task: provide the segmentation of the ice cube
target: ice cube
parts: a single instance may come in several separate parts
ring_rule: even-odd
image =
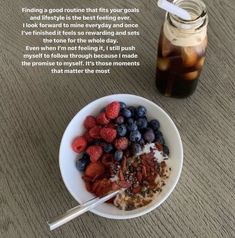
[[[173,50],[173,46],[169,40],[163,35],[162,38],[162,43],[161,41],[162,45],[161,43],[162,50],[161,48],[162,52],[162,56],[165,57],[169,55]]]
[[[196,65],[195,66],[196,69],[201,69],[204,64],[205,58],[206,57],[201,57],[198,61]]]
[[[192,80],[196,79],[199,75],[199,72],[197,71],[192,71],[194,72],[185,73],[184,75],[184,79],[188,80]]]
[[[158,58],[157,63],[157,65],[158,69],[164,71],[168,69],[170,64],[170,62],[168,58]]]
[[[197,54],[194,49],[193,47],[182,47],[182,55],[183,65],[187,67],[191,67],[195,65],[197,61]]]

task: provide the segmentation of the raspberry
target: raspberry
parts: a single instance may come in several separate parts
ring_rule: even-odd
[[[94,140],[89,134],[89,131],[86,131],[83,135],[83,136],[89,144],[90,143]]]
[[[110,119],[114,119],[118,117],[120,110],[120,103],[116,101],[115,101],[111,103],[106,106],[106,116]]]
[[[97,139],[101,138],[100,137],[100,133],[101,127],[97,126],[92,127],[89,131],[90,138],[91,137]]]
[[[101,157],[103,152],[102,147],[97,145],[92,145],[94,146],[89,146],[86,151],[89,154],[91,162],[95,162]]]
[[[100,136],[107,142],[111,143],[116,137],[117,133],[115,129],[111,128],[102,128],[100,131]]]
[[[117,126],[113,123],[110,123],[105,126],[107,128],[111,128],[115,129],[116,127]]]
[[[87,145],[87,141],[86,140],[83,136],[78,136],[80,137],[76,137],[73,141],[72,144],[72,148],[74,151],[74,152],[78,153],[82,152],[86,149]]]
[[[116,139],[114,143],[114,144],[116,148],[116,149],[120,150],[124,150],[127,149],[128,145],[128,139],[125,137],[121,137],[117,139]]]
[[[109,119],[107,118],[105,113],[103,112],[102,112],[97,116],[96,120],[98,124],[103,125],[107,125],[109,123]]]
[[[85,120],[84,121],[84,127],[87,129],[89,129],[95,126],[96,124],[96,120],[94,116],[87,116]]]
[[[93,162],[95,163],[90,163],[86,168],[85,172],[85,176],[87,176],[91,178],[96,178],[100,177],[104,174],[105,170],[104,165],[103,167],[102,163],[98,162]]]

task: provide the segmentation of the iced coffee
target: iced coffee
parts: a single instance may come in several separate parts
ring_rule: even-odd
[[[192,20],[186,21],[181,19],[175,15],[167,14],[161,32],[159,40],[157,61],[156,84],[159,91],[166,96],[177,97],[186,97],[192,94],[196,88],[197,84],[205,59],[207,44],[207,27],[208,19],[205,4],[200,0],[177,0],[173,2],[191,13]]]

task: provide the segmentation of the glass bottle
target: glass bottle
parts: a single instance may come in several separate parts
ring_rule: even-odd
[[[208,18],[206,6],[202,0],[174,0],[173,3],[189,12],[193,20],[184,20],[172,14],[168,13],[166,15],[164,23],[161,30],[158,47],[157,67],[156,76],[156,86],[161,93],[166,96],[183,98],[189,96],[195,91],[197,84],[205,59],[207,44],[207,32]]]

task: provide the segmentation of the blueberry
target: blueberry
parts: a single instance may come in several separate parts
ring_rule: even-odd
[[[86,160],[90,161],[90,157],[88,153],[84,152],[82,156],[83,159],[88,159]]]
[[[138,129],[136,123],[134,122],[132,123],[128,123],[127,126],[128,131],[134,131]]]
[[[146,128],[148,123],[146,118],[144,117],[142,118],[138,118],[136,122],[137,125],[140,130]]]
[[[124,122],[124,117],[122,116],[120,116],[116,118],[116,123],[119,124],[123,124]]]
[[[89,155],[86,153],[84,153],[82,157],[82,158],[76,160],[76,167],[80,172],[81,170],[81,172],[85,170],[86,166],[90,163]]]
[[[163,148],[163,153],[169,156],[169,150],[168,146],[164,145]]]
[[[131,111],[129,109],[125,108],[121,110],[121,115],[127,118],[130,118],[132,115]]]
[[[136,110],[136,115],[139,117],[144,117],[146,115],[146,111],[147,111],[145,107],[141,106],[138,106]]]
[[[105,144],[103,148],[104,152],[106,153],[110,153],[113,149],[113,148],[112,144]]]
[[[154,119],[155,120],[151,120],[149,123],[150,128],[152,128],[154,130],[158,130],[160,128],[160,124],[158,120]]]
[[[129,137],[130,141],[135,142],[139,142],[141,139],[141,133],[137,130],[133,131],[132,130]]]
[[[132,118],[128,118],[127,121],[128,124],[133,124],[134,123],[134,119]]]
[[[141,150],[141,145],[137,143],[133,143],[131,146],[131,150],[134,155],[139,153]]]
[[[118,136],[122,137],[126,135],[127,131],[127,129],[125,125],[123,124],[119,125],[117,127],[117,132]]]
[[[123,151],[121,150],[117,150],[114,155],[114,157],[116,161],[120,161],[122,159],[123,155]]]
[[[122,109],[126,108],[126,104],[123,102],[119,102],[120,104],[120,109]]]
[[[156,140],[156,143],[163,144],[165,143],[163,136],[159,136]]]
[[[131,111],[132,116],[136,115],[135,114],[136,108],[134,106],[131,106],[127,108]]]
[[[144,139],[149,143],[153,142],[155,139],[154,131],[150,128],[149,128],[145,131],[144,135]]]
[[[163,136],[162,132],[158,130],[155,130],[154,133],[155,133],[155,137],[156,139],[161,136]]]

